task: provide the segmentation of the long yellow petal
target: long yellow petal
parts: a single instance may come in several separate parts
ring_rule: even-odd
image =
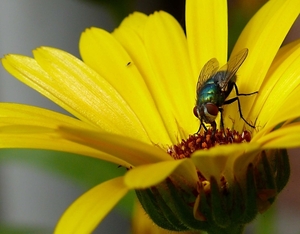
[[[135,114],[134,118],[141,121],[136,125],[141,125],[148,136],[152,142],[158,143],[156,142],[170,143],[170,141],[166,142],[168,136],[166,131],[162,131],[165,127],[160,116],[155,103],[143,78],[139,72],[132,59],[126,51],[116,39],[109,33],[101,29],[95,28],[85,30],[81,37],[79,46],[81,55],[85,63],[87,64],[100,74],[105,80],[107,82],[111,84],[121,97],[125,100],[126,104]],[[161,134],[157,134],[157,132],[161,132]]]
[[[300,133],[299,135],[300,129],[300,123],[296,121],[296,123],[289,124],[285,126],[283,126],[278,129],[271,132],[264,136],[259,138],[257,142],[261,144],[263,148],[267,149],[274,148],[294,148],[299,147],[300,137]]]
[[[279,48],[287,33],[299,14],[299,10],[300,0],[278,0],[274,1],[269,1],[257,12],[244,29],[239,38],[234,48],[233,52],[237,52],[244,48],[249,48],[249,54],[243,66],[239,70],[241,74],[247,74],[248,79],[244,79],[239,83],[246,93],[251,92],[250,87],[258,90]]]
[[[188,45],[192,63],[193,72],[193,76],[196,81],[204,64],[212,58],[217,58],[221,65],[227,63],[227,42],[228,38],[227,25],[228,20],[227,17],[227,1],[223,0],[190,0],[186,2],[186,26]]]
[[[248,56],[244,63],[240,68],[238,72],[240,76],[237,81],[240,93],[249,93],[260,90],[260,87],[270,67],[272,62],[291,26],[299,14],[299,10],[300,0],[292,0],[288,1],[284,0],[277,0],[275,1],[268,1],[252,18],[242,32],[236,44],[232,54],[235,54],[243,48],[248,48],[249,52]],[[257,97],[248,97],[241,101],[244,117],[247,119],[255,119],[256,113],[251,114],[251,109]],[[235,105],[228,105],[227,109],[228,113],[233,113],[231,118],[238,119],[239,115]]]
[[[128,23],[124,26],[122,25],[113,32],[113,36],[119,41],[126,50],[132,59],[132,64],[128,65],[137,67],[148,87],[155,102],[164,124],[168,134],[173,144],[177,143],[178,138],[185,138],[190,129],[197,129],[197,120],[192,124],[188,121],[190,116],[194,119],[191,111],[194,105],[195,85],[190,80],[183,77],[190,77],[189,59],[187,52],[186,40],[181,28],[173,18],[164,12],[159,12],[148,17],[147,26],[143,25],[143,34],[136,29],[129,27]],[[135,14],[128,17],[133,21],[133,19],[139,20],[139,15]],[[185,133],[182,134],[178,129],[178,124]],[[182,58],[177,60],[172,59],[175,56]],[[179,38],[176,42],[172,43],[174,38]],[[179,112],[186,117],[180,118]],[[183,101],[189,97],[190,101]],[[165,46],[161,45],[163,39]],[[161,38],[158,43],[157,37]],[[155,35],[152,34],[155,29]],[[162,142],[168,142],[165,140]]]
[[[178,123],[186,133],[183,135],[179,135],[180,138],[185,138],[197,128],[197,120],[192,125],[190,120],[196,120],[192,112],[195,102],[195,90],[196,82],[192,74],[186,39],[185,35],[181,27],[175,19],[170,15],[164,12],[156,12],[152,15],[150,15],[145,27],[144,36],[144,41],[151,68],[154,72],[154,76],[147,82],[151,85],[151,91],[156,100],[157,105],[164,118],[166,124],[170,132],[172,132],[173,136],[177,135]]]
[[[148,18],[149,17],[145,14],[140,12],[134,12],[124,19],[123,20],[120,25],[119,27],[121,28],[126,27],[124,28],[129,28],[133,30],[139,34],[141,37],[143,33],[144,26]]]
[[[120,177],[110,180],[96,186],[88,191],[76,200],[65,212],[59,221],[57,225],[54,234],[61,234],[70,233],[74,234],[91,233],[119,201],[125,196],[128,191],[128,189],[123,182],[123,177]]]
[[[137,166],[150,163],[156,163],[156,162],[172,160],[172,159],[167,153],[157,146],[150,145],[137,140],[119,135],[111,134],[110,133],[98,132],[85,129],[73,128],[69,128],[61,127],[60,130],[63,137],[71,141],[87,146],[112,155],[129,163],[133,166]]]
[[[127,104],[113,88],[95,72],[84,64],[84,63],[66,52],[57,49],[44,47],[35,51],[34,53],[39,63],[35,60],[26,56],[10,55],[6,56],[2,61],[5,68],[13,75],[25,83],[38,91],[80,119],[94,125],[100,129],[119,134],[136,136],[136,138],[145,141],[149,141],[140,122]]]
[[[21,148],[40,149],[53,150],[78,154],[93,157],[112,162],[118,165],[122,165],[126,167],[132,166],[127,162],[114,156],[105,153],[98,149],[94,149],[86,145],[78,144],[63,137],[61,130],[58,130],[59,126],[63,126],[71,128],[76,128],[88,130],[92,131],[95,127],[74,118],[48,110],[41,108],[19,104],[4,103],[0,103],[0,148]]]
[[[44,127],[53,128],[59,125],[70,126],[81,128],[94,129],[94,126],[87,123],[81,121],[77,119],[57,112],[42,108],[23,104],[9,103],[5,103],[1,102],[0,105],[0,116],[1,120],[0,122],[1,126],[16,124],[23,124],[28,123],[29,126],[34,125]],[[5,119],[8,121],[1,121]]]
[[[299,97],[299,93],[300,61],[300,42],[298,48],[294,48],[295,50],[279,65],[275,68],[271,69],[274,71],[269,75],[271,76],[266,83],[262,88],[257,98],[257,101],[254,107],[253,113],[255,111],[261,125],[270,121],[270,117],[276,116],[275,113],[279,109],[286,108],[288,102],[289,96],[294,94],[295,91]],[[294,95],[295,100],[299,99]],[[277,82],[276,83],[272,85],[273,82]],[[286,113],[288,117],[289,113]]]
[[[269,107],[269,112],[264,111],[264,109],[262,110],[264,115],[265,115],[266,121],[264,122],[259,119],[258,123],[257,121],[257,126],[258,132],[253,131],[255,133],[251,141],[255,141],[264,135],[267,134],[274,129],[277,125],[285,123],[290,122],[300,117],[300,112],[299,103],[294,100],[299,100],[300,98],[300,86],[298,86],[285,100],[284,102],[281,102],[281,100],[277,100],[282,104],[278,105],[274,104],[274,110],[271,110],[273,109]]]
[[[157,184],[161,182],[173,173],[184,178],[187,182],[191,184],[196,185],[198,180],[196,170],[194,164],[188,159],[181,160],[176,160],[161,162],[153,164],[146,165],[135,168],[127,172],[125,175],[124,181],[129,188],[136,189],[143,189],[148,188]]]

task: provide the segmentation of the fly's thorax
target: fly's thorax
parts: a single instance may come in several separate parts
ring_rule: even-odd
[[[205,103],[217,103],[218,101],[218,95],[219,95],[221,91],[219,86],[212,81],[214,80],[208,80],[198,92],[197,95],[197,105],[200,106]]]
[[[201,104],[208,103],[213,103],[219,107],[221,107],[224,103],[226,99],[229,95],[233,89],[236,78],[236,76],[233,76],[232,80],[231,80],[227,83],[223,84],[219,81],[218,83],[215,79],[211,79],[205,82],[203,86],[197,93],[197,105],[200,106]]]

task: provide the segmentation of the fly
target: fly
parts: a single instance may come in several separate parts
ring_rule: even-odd
[[[219,69],[219,64],[216,58],[209,60],[204,66],[200,73],[197,84],[196,93],[197,98],[196,100],[196,104],[193,111],[195,116],[200,119],[200,126],[198,132],[199,132],[202,126],[207,132],[207,129],[204,123],[210,124],[212,128],[214,133],[216,129],[216,124],[215,119],[220,111],[221,116],[220,121],[220,127],[224,132],[224,127],[223,118],[222,114],[223,110],[222,106],[237,101],[240,117],[244,120],[246,124],[255,129],[255,126],[251,124],[244,118],[242,114],[240,101],[238,96],[246,96],[255,94],[259,93],[257,91],[252,93],[244,94],[239,93],[236,83],[237,78],[236,73],[239,68],[242,64],[246,58],[248,54],[248,50],[249,49],[245,48],[232,58],[228,62],[228,63]],[[236,97],[226,100],[234,87],[236,93]]]

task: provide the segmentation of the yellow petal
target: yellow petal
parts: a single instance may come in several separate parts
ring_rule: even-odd
[[[112,36],[114,36],[124,48],[132,60],[128,66],[130,68],[132,66],[136,67],[141,75],[145,81],[147,86],[151,85],[151,77],[154,77],[153,71],[150,65],[143,39],[144,39],[144,33],[145,24],[148,18],[147,16],[144,20],[140,20],[141,13],[134,13],[125,19],[118,28],[113,31]],[[138,26],[135,24],[139,24],[143,21],[143,24]]]
[[[250,89],[258,90],[274,58],[289,30],[295,20],[299,14],[299,8],[300,0],[292,0],[288,1],[284,0],[278,0],[276,1],[269,1],[257,12],[244,29],[237,42],[233,51],[236,53],[243,48],[249,48],[249,54],[243,65],[239,70],[240,74],[247,74],[248,79],[246,78],[241,81],[240,84],[246,93],[251,91]]]
[[[175,19],[170,15],[164,12],[156,12],[152,15],[150,15],[145,27],[144,37],[146,49],[154,75],[148,82],[149,84],[151,80],[152,86],[151,91],[156,98],[159,109],[163,115],[173,115],[164,121],[169,125],[173,125],[177,130],[177,122],[186,131],[186,135],[180,137],[187,137],[190,132],[194,132],[197,127],[197,120],[193,126],[190,120],[194,119],[193,110],[195,99],[195,92],[196,80],[191,71],[191,67],[185,35],[181,27]]]
[[[150,139],[148,142],[163,143],[170,143],[170,141],[166,131],[162,131],[165,127],[154,101],[143,78],[139,72],[132,59],[118,41],[109,33],[101,29],[95,28],[85,30],[80,39],[80,52],[83,59],[86,63],[100,74],[106,81],[110,83],[123,99],[126,103],[125,105],[130,107],[136,116],[141,122],[137,124],[142,126],[144,130]],[[160,131],[160,135],[156,133]]]
[[[86,145],[78,144],[76,142],[68,141],[66,138],[62,137],[62,133],[58,130],[58,126],[62,126],[89,130],[94,129],[94,127],[76,119],[68,116],[44,109],[36,107],[19,104],[0,103],[0,148],[23,148],[40,149],[53,150],[73,153],[97,158],[112,162],[127,167],[132,165],[121,159],[92,148]]]
[[[221,178],[225,174],[227,175],[226,179],[228,180],[233,179],[233,169],[232,165],[235,160],[239,157],[247,152],[251,152],[256,150],[258,146],[257,144],[252,144],[244,143],[242,144],[222,145],[212,148],[208,150],[199,150],[192,154],[191,158],[194,163],[201,174],[208,180],[212,177],[216,178],[219,183]]]
[[[261,88],[267,84],[269,81],[270,83],[270,78],[274,72],[275,71],[277,70],[278,66],[279,66],[294,53],[298,54],[299,49],[300,45],[300,39],[299,39],[287,44],[284,46],[280,48],[273,61],[266,77],[261,87]]]
[[[225,64],[227,60],[227,12],[227,1],[223,0],[190,0],[186,2],[186,27],[189,52],[191,57],[194,79],[197,79],[204,64],[212,58],[217,58],[221,65]]]
[[[257,98],[257,101],[253,108],[253,112],[258,116],[258,123],[261,125],[265,125],[265,123],[270,122],[270,118],[278,116],[274,114],[280,109],[285,113],[282,108],[288,108],[287,105],[288,101],[289,97],[295,93],[299,95],[299,91],[295,90],[299,87],[300,67],[300,44],[299,42],[297,48],[293,47],[294,50],[279,64],[275,63],[272,67],[269,77],[267,76],[268,80],[264,83]],[[294,100],[298,99],[295,95]],[[291,98],[289,101],[292,101]]]
[[[189,130],[184,128],[183,123],[187,120],[186,116],[183,121],[176,120],[179,112],[184,114],[184,110],[176,110],[174,109],[189,106],[191,108],[194,103],[194,99],[190,101],[190,105],[183,103],[184,99],[179,97],[186,95],[187,93],[185,85],[181,84],[181,89],[178,93],[178,87],[183,77],[171,75],[176,69],[173,67],[171,71],[165,68],[167,62],[159,62],[153,60],[153,56],[164,57],[161,59],[166,59],[166,53],[162,53],[160,44],[153,48],[152,44],[157,42],[153,39],[155,42],[148,41],[149,46],[145,47],[145,42],[142,40],[148,37],[141,37],[134,29],[127,27],[120,27],[114,31],[113,35],[122,45],[126,50],[132,59],[132,63],[128,66],[134,66],[138,69],[146,83],[161,115],[167,133],[173,144],[177,143],[178,138],[185,138]],[[157,13],[151,17],[151,21],[162,21],[166,17],[166,21],[170,21],[169,16],[167,18],[164,13]],[[153,29],[148,25],[148,34],[152,34],[153,30],[157,31],[154,35],[158,35],[158,29]],[[165,38],[170,34],[169,29],[161,35]],[[185,131],[185,133],[178,132],[178,123]],[[184,56],[187,58],[182,60],[186,64],[189,62],[188,57]],[[197,129],[197,126],[192,127],[193,125],[189,124],[188,128]],[[175,59],[169,58],[167,63],[171,63]],[[180,67],[179,71],[184,71],[186,66]],[[163,68],[165,74],[156,74],[160,72]],[[167,48],[173,48],[169,45],[170,41],[166,39],[168,42]],[[193,115],[190,108],[187,114]],[[179,31],[180,35],[182,39],[182,31]],[[152,57],[152,51],[152,50],[156,51]],[[193,97],[195,92],[194,90],[191,93]],[[176,33],[178,30],[171,30]],[[171,20],[171,26],[173,24],[173,20]],[[168,143],[164,140],[160,142]],[[158,65],[156,64],[161,64],[162,68]],[[163,18],[158,16],[163,15]],[[195,125],[198,123],[195,120]],[[173,38],[178,35],[170,37]],[[173,52],[177,52],[172,49]],[[160,29],[161,34],[162,29]]]
[[[248,56],[244,63],[240,68],[238,72],[239,76],[237,82],[240,93],[249,93],[260,90],[261,85],[278,50],[288,31],[299,14],[299,10],[300,0],[292,0],[288,1],[284,0],[278,0],[276,1],[268,1],[255,15],[246,26],[239,38],[236,44],[232,54],[235,54],[243,48],[248,48],[249,52]],[[241,101],[244,117],[250,120],[255,119],[257,113],[251,113],[250,111],[256,98],[254,97],[248,97]],[[227,109],[228,113],[232,113],[231,116],[234,119],[239,119],[239,115],[235,105],[228,105]]]
[[[280,127],[280,128],[273,131],[258,139],[257,142],[261,144],[263,148],[267,149],[274,148],[284,148],[284,149],[300,147],[300,133],[299,135],[300,129],[300,122],[295,122],[297,123],[292,123],[285,126]]]
[[[196,186],[198,179],[194,164],[188,159],[184,159],[182,160],[175,160],[140,166],[129,171],[125,175],[124,179],[125,183],[129,188],[136,189],[143,189],[148,188],[157,184],[161,182],[173,173],[184,178],[188,182]]]
[[[119,201],[125,196],[128,191],[128,189],[123,182],[123,177],[119,177],[114,179],[110,180],[96,186],[88,191],[76,200],[65,212],[59,221],[57,225],[54,233],[59,234],[72,233],[74,234],[91,233]]]
[[[74,118],[57,112],[42,108],[38,107],[21,104],[11,103],[5,103],[1,102],[0,105],[0,116],[1,120],[0,122],[1,126],[17,124],[23,124],[27,123],[29,126],[34,125],[43,127],[54,128],[59,125],[70,126],[81,128],[85,128],[92,129],[95,127],[94,126]],[[3,121],[4,118],[7,121]]]
[[[261,121],[261,118],[258,120],[257,125],[258,132],[254,134],[252,141],[256,141],[262,137],[263,135],[267,134],[274,129],[277,125],[285,123],[288,123],[300,117],[300,112],[299,103],[294,100],[299,100],[300,98],[300,86],[298,86],[282,103],[281,100],[277,100],[282,104],[277,106],[275,102],[274,105],[273,103],[274,109],[273,111],[271,107],[269,110],[269,113],[264,111],[264,108],[262,111],[263,115],[260,115],[266,119],[265,122]],[[269,118],[266,117],[269,116]]]
[[[118,135],[102,132],[91,131],[91,130],[60,127],[60,131],[64,138],[82,145],[90,147],[114,156],[127,162],[132,166],[136,166],[150,163],[154,163],[169,160],[173,159],[164,151],[159,147],[147,144],[134,139]]]
[[[238,182],[241,186],[245,186],[245,182],[247,173],[248,166],[251,164],[253,165],[257,160],[257,158],[262,149],[260,145],[257,143],[250,143],[240,155],[236,154],[235,157],[229,157],[225,167],[224,174],[224,176],[229,184],[230,187],[230,183],[234,183]]]
[[[100,129],[115,133],[121,133],[124,135],[132,135],[141,140],[145,141],[149,141],[140,122],[135,115],[122,98],[111,86],[96,73],[88,67],[80,60],[63,51],[56,49],[43,47],[34,52],[39,63],[33,59],[25,56],[11,55],[6,56],[2,61],[5,68],[13,75],[25,83],[38,91],[67,110],[78,118],[94,125]]]
[[[144,30],[144,26],[148,18],[148,16],[147,15],[140,12],[135,12],[131,14],[122,21],[119,27],[120,28],[129,28],[133,30],[142,37],[143,35]]]

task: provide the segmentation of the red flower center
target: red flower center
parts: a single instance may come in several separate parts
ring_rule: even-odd
[[[210,129],[199,134],[190,135],[188,139],[182,140],[179,144],[171,146],[167,149],[167,153],[171,155],[174,159],[178,159],[189,158],[191,154],[197,150],[203,150],[208,149],[217,145],[220,145],[236,143],[250,142],[251,138],[251,133],[246,130],[240,133],[238,131],[226,129],[224,133],[222,130],[216,130],[214,134],[212,134],[212,130]]]

